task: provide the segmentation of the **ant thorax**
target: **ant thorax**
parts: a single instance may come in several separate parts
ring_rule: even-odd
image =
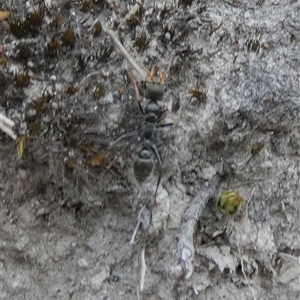
[[[142,128],[141,135],[142,139],[148,140],[152,140],[152,137],[155,130],[155,127],[154,123],[146,122],[144,125],[143,130]]]
[[[147,122],[151,122],[152,123],[156,122],[159,117],[161,116],[161,108],[157,102],[156,100],[150,100],[150,101],[146,107],[145,108],[145,118]],[[152,116],[154,115],[156,117],[155,120],[152,121]]]

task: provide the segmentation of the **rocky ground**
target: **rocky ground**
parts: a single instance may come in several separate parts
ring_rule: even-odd
[[[0,299],[293,299],[300,298],[300,226],[300,8],[299,1],[260,0],[172,1],[139,1],[53,0],[42,1],[0,0],[0,11],[10,11],[10,16],[0,23],[0,112],[15,122],[16,142],[0,131]],[[165,123],[174,122],[174,126],[156,130],[155,141],[164,165],[162,180],[157,195],[157,205],[152,201],[158,174],[157,167],[145,184],[139,185],[133,175],[133,162],[141,146],[138,139],[125,140],[104,156],[106,147],[124,133],[143,128],[143,118],[139,111],[132,82],[126,71],[132,69],[106,31],[113,30],[139,66],[148,69],[155,63],[166,70],[174,52],[166,82],[167,90],[163,104],[168,110]],[[216,194],[229,189],[236,191],[245,199],[239,213],[233,217],[221,214],[215,207]],[[138,223],[136,237],[131,238]]]

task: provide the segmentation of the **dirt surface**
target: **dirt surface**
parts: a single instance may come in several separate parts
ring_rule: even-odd
[[[262,0],[258,1],[145,1],[136,13],[130,14],[136,1],[44,1],[6,1],[1,0],[0,9],[12,12],[7,20],[0,22],[0,111],[16,123],[15,129],[19,137],[26,135],[23,157],[18,158],[16,143],[0,132],[0,299],[295,299],[299,299],[300,253],[300,8],[299,1]],[[145,184],[139,185],[133,176],[133,162],[141,146],[138,139],[130,139],[118,144],[105,157],[101,155],[108,145],[124,133],[143,128],[143,117],[138,110],[133,85],[126,70],[132,70],[107,33],[112,28],[136,62],[148,70],[154,63],[166,70],[174,50],[174,56],[166,82],[167,90],[163,104],[168,110],[165,122],[175,125],[155,131],[155,142],[163,161],[164,169],[155,207],[153,198],[158,174],[157,167]],[[228,189],[236,190],[245,199],[240,211],[234,218],[221,213],[216,209],[214,200],[217,194]],[[138,230],[133,243],[129,242],[138,223]],[[143,252],[147,270],[143,273]],[[18,138],[19,151],[23,140]]]

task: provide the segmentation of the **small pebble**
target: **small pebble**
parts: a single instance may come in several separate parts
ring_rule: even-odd
[[[30,117],[37,115],[36,114],[36,110],[34,109],[30,109],[29,111],[28,109],[27,116]]]
[[[84,268],[88,267],[88,262],[84,259],[79,259],[77,262],[77,263],[80,268]]]
[[[109,278],[110,274],[109,268],[106,264],[99,273],[94,276],[93,277],[91,281],[91,285],[93,290],[95,291],[99,291],[102,287],[104,281],[108,278]]]
[[[52,108],[56,110],[57,108],[58,110],[58,103],[56,102],[52,102],[51,104]]]

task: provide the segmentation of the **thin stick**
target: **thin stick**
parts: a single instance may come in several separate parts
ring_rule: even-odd
[[[11,129],[2,122],[0,122],[0,129],[14,140],[16,140],[17,137]]]
[[[241,261],[241,267],[243,275],[247,283],[252,295],[253,299],[258,299],[255,296],[253,289],[252,289],[248,278],[244,270],[244,266],[243,261],[244,261],[241,255],[241,252],[239,243],[238,242],[238,247],[239,257]],[[246,215],[245,219],[243,223],[243,227],[248,218],[248,207],[251,200],[252,200],[255,189],[255,187],[253,187],[249,200],[247,201],[246,208]]]
[[[142,292],[144,289],[145,276],[147,267],[146,268],[145,257],[145,248],[144,246],[141,252],[141,269],[140,286],[140,291]]]
[[[140,61],[142,61],[142,58],[139,54],[136,49],[133,49],[134,54],[137,56]],[[149,74],[149,72],[147,68],[142,64],[143,71],[144,70],[147,74],[148,76]]]
[[[141,1],[139,1],[137,0],[136,3],[130,11],[123,19],[121,22],[121,24],[123,24],[130,19],[133,15],[137,13],[137,12],[140,8],[141,4],[142,5]]]
[[[7,126],[12,127],[16,124],[15,123],[4,115],[5,114],[0,113],[0,121],[6,124]]]
[[[145,79],[147,75],[138,65],[130,55],[123,45],[121,43],[113,30],[109,30],[107,31],[113,41],[123,56],[135,70],[136,70],[143,80]]]
[[[89,77],[100,74],[102,72],[100,71],[97,71],[90,73],[80,82],[80,86],[83,85],[83,84]]]
[[[144,210],[146,207],[146,205],[144,205],[139,212],[138,217],[138,219],[137,224],[132,235],[131,239],[129,243],[131,245],[135,244],[135,241],[134,240],[136,235],[141,222],[141,215]]]
[[[141,97],[137,86],[136,81],[133,75],[128,71],[128,75],[133,83],[135,92],[136,98],[139,104],[141,101]]]
[[[2,130],[4,132],[14,140],[18,139],[17,138],[17,135],[13,132],[12,127],[14,127],[15,123],[4,115],[5,114],[0,113],[0,130]]]
[[[241,262],[241,266],[242,272],[249,288],[251,292],[252,296],[254,300],[258,300],[257,299],[251,286],[248,278],[244,270],[244,266],[243,261],[244,261],[241,255],[240,247],[238,243],[238,249]]]
[[[174,58],[175,53],[174,49],[171,54],[170,60],[169,61],[167,70],[166,74],[168,75],[170,71],[171,65]]]
[[[246,215],[245,213],[246,216],[244,221],[243,224],[247,221],[248,217],[248,210],[249,204],[252,199],[254,192],[255,188],[254,186],[251,192],[250,198],[247,202],[246,207]]]
[[[289,259],[291,261],[299,265],[300,265],[300,258],[289,254],[287,253],[279,252],[279,256],[283,258]]]

